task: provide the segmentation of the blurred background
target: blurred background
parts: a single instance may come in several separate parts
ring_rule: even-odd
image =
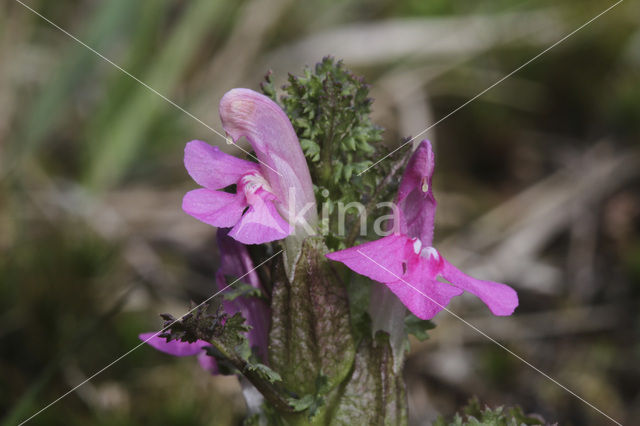
[[[213,230],[180,211],[182,194],[195,187],[182,166],[184,143],[199,138],[228,150],[223,139],[13,0],[0,0],[0,421],[8,425],[23,420],[136,345],[138,333],[159,328],[159,312],[184,313],[190,300],[201,301],[212,293],[217,262]],[[640,6],[627,0],[428,132],[439,158],[434,184],[439,203],[435,243],[450,260],[473,275],[509,283],[520,293],[521,305],[512,318],[496,318],[472,298],[458,298],[451,309],[622,423],[634,424],[640,414]],[[221,130],[216,109],[220,96],[232,87],[256,88],[269,68],[279,83],[330,53],[372,84],[375,122],[386,128],[385,143],[396,146],[402,137],[415,135],[607,8],[614,1],[444,0],[305,1],[281,0],[108,0],[23,1],[215,129]],[[438,414],[451,415],[474,394],[489,405],[515,404],[565,426],[610,424],[601,415],[443,311],[429,341],[413,344],[406,366],[411,424],[429,424]],[[193,359],[175,359],[143,346],[35,418],[32,425],[187,425],[240,424],[245,408],[236,378],[204,376]]]

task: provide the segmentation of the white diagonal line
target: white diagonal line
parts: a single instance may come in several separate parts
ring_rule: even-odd
[[[620,0],[615,3],[571,32],[524,63],[485,89],[432,124],[407,141],[402,144],[392,151],[381,158],[364,170],[357,174],[359,176],[366,172],[385,159],[415,140],[434,127],[474,101],[525,67],[581,30],[620,4],[624,0]]]
[[[130,354],[142,346],[150,340],[162,333],[167,329],[177,322],[181,320],[186,316],[235,284],[243,278],[281,253],[284,250],[280,250],[243,275],[196,306],[154,334],[111,362],[65,393],[17,425],[20,426],[26,423],[61,400],[75,391],[80,387],[88,382]]]
[[[229,144],[233,145],[260,163],[273,171],[278,175],[283,176],[267,164],[261,161],[249,152],[238,145],[232,142],[224,135],[193,114],[170,99],[117,64],[84,42],[55,23],[24,3],[20,0],[14,0],[18,3],[60,31],[104,60],[134,80],[141,85],[167,102],[179,110],[195,120],[225,140]]]
[[[358,249],[357,252],[364,256],[376,265],[380,267],[392,275],[399,280],[406,284],[414,290],[428,299],[483,336],[513,356],[546,378],[572,395],[616,424],[622,426],[619,422],[615,420],[604,412],[562,384],[552,377],[530,363],[520,356],[509,349],[487,334],[455,313],[445,306],[442,305],[426,294],[376,261]]]

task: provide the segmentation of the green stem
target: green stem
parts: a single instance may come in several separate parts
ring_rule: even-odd
[[[280,411],[292,413],[296,411],[289,402],[289,398],[280,390],[274,385],[268,381],[263,379],[258,372],[250,368],[249,363],[240,357],[233,351],[229,350],[225,344],[214,338],[210,343],[260,392],[271,405]]]

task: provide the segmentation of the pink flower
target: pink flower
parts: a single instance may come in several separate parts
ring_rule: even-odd
[[[140,339],[156,349],[167,354],[180,357],[189,356],[196,356],[201,367],[212,374],[218,374],[218,369],[217,364],[214,358],[206,354],[205,348],[210,345],[208,342],[200,340],[192,343],[179,341],[175,340],[167,342],[165,338],[158,336],[156,332],[149,332],[138,335]]]
[[[433,231],[436,202],[431,189],[431,180],[434,168],[434,156],[429,142],[425,140],[420,145],[409,161],[408,165],[399,187],[397,199],[401,214],[398,232],[378,240],[340,251],[328,254],[328,258],[341,262],[356,272],[386,285],[412,313],[423,319],[431,319],[450,302],[451,298],[467,291],[479,297],[495,315],[511,315],[518,304],[517,294],[512,288],[504,284],[476,279],[465,274],[452,265],[432,245]],[[450,283],[440,282],[438,278],[443,278]]]
[[[259,290],[263,289],[246,247],[228,236],[229,229],[219,229],[217,233],[217,241],[220,254],[220,267],[216,274],[217,289],[223,290],[234,281],[227,283],[226,276],[249,284]],[[268,333],[270,322],[270,310],[265,300],[252,296],[248,297],[240,296],[232,300],[223,300],[223,309],[230,317],[240,311],[251,329],[247,334],[250,346],[265,363],[267,359]],[[158,336],[153,332],[139,334],[139,338],[159,351],[175,356],[197,356],[200,364],[203,369],[217,375],[218,369],[215,359],[207,355],[205,349],[211,343],[201,340],[192,343],[173,340],[168,342],[165,338]]]
[[[264,291],[250,256],[246,247],[228,236],[230,230],[220,229],[217,232],[217,241],[221,259],[219,268],[216,274],[216,280],[219,290],[223,289],[238,279],[234,285],[244,282],[261,291]],[[270,323],[270,308],[264,299],[252,296],[250,297],[240,296],[232,300],[223,300],[224,311],[231,316],[240,311],[251,329],[247,334],[250,347],[256,350],[259,357],[263,362],[267,361],[268,334]],[[226,276],[231,277],[228,283]]]
[[[315,200],[309,171],[297,137],[289,120],[280,107],[267,97],[248,89],[233,89],[223,96],[220,103],[220,114],[224,129],[234,141],[245,136],[252,146],[260,163],[243,160],[227,154],[201,141],[192,141],[186,144],[184,162],[188,173],[202,188],[188,192],[183,199],[183,210],[194,217],[213,226],[231,229],[229,236],[245,244],[258,244],[282,239],[290,235],[298,224],[313,225],[316,219]],[[221,190],[231,185],[236,185],[235,195]]]

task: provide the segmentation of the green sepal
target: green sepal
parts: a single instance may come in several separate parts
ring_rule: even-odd
[[[378,331],[373,339],[369,337],[360,342],[351,374],[340,395],[332,416],[332,425],[374,424],[391,425],[406,425],[408,420],[405,387],[402,375],[394,373],[394,359],[387,332]]]
[[[350,327],[349,308],[346,290],[330,266],[325,256],[327,248],[319,237],[308,237],[302,244],[300,255],[294,267],[292,281],[286,276],[281,263],[273,273],[272,312],[272,325],[269,337],[269,365],[281,374],[286,388],[298,395],[317,394],[318,384],[308,378],[313,377],[327,376],[327,392],[342,382],[349,372],[355,355],[355,346]]]

